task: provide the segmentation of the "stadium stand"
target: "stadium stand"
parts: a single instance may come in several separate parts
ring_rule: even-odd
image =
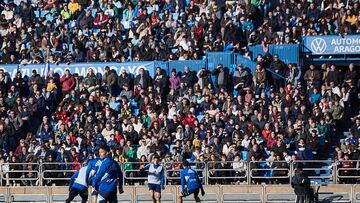
[[[53,186],[67,186],[71,174],[91,158],[98,145],[109,145],[113,158],[121,164],[129,194],[126,198],[130,201],[145,200],[148,196],[142,194],[143,187],[128,188],[134,185],[144,185],[146,177],[139,171],[155,154],[159,154],[166,169],[167,189],[162,198],[171,201],[178,182],[180,163],[183,159],[190,161],[208,187],[207,199],[215,202],[220,199],[230,202],[241,198],[231,193],[234,189],[227,185],[241,188],[241,184],[289,184],[295,168],[301,165],[314,183],[325,184],[356,184],[359,180],[360,125],[359,104],[359,76],[357,68],[352,62],[341,66],[321,60],[321,64],[295,64],[298,58],[307,58],[296,50],[293,55],[275,53],[277,45],[301,44],[305,36],[339,35],[344,36],[359,33],[359,3],[355,1],[289,1],[155,0],[145,1],[93,0],[48,0],[0,0],[0,63],[0,182],[2,186],[18,186],[0,190],[0,198],[9,199],[13,193],[29,195],[34,188],[24,186],[39,186],[39,200],[63,199],[63,189],[55,190]],[[85,62],[134,62],[155,60],[157,64],[166,63],[167,70],[160,65],[153,73],[140,68],[139,73],[117,72],[106,66],[101,74],[90,68],[83,76],[71,69],[60,75],[50,69],[47,74],[34,70],[26,75],[21,72],[21,66]],[[262,192],[244,191],[247,200],[270,199],[281,202],[277,194],[272,197],[272,187],[260,186]],[[6,64],[18,64],[19,72],[13,76],[1,67]],[[353,192],[345,195],[345,202],[355,197]],[[18,201],[26,201],[27,196],[18,195]],[[348,190],[355,191],[356,186],[349,186]],[[288,45],[285,52],[291,52]],[[216,190],[223,192],[216,196]]]

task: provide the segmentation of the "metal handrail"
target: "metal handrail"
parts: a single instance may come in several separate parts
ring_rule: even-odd
[[[180,171],[181,173],[182,169],[168,169],[164,171],[166,172],[165,173],[167,177],[167,179],[173,180],[175,179],[180,180]],[[179,172],[179,176],[172,176],[168,175],[168,172]],[[199,169],[193,169],[198,172],[202,172],[205,170]],[[198,178],[203,179],[206,177],[202,176]]]
[[[340,160],[335,162],[337,163],[335,164],[336,168],[337,175],[337,179],[341,178],[344,179],[356,178],[360,178],[360,174],[358,175],[341,175],[340,171],[359,171],[360,173],[359,163],[360,165],[360,160]],[[354,163],[354,167],[352,168],[342,168],[340,164],[344,162],[352,162]]]
[[[248,182],[252,184],[252,180],[260,179],[264,179],[265,178],[269,180],[286,179],[288,179],[290,183],[291,181],[292,175],[291,171],[292,167],[290,163],[290,166],[289,163],[285,161],[250,161],[249,164],[249,178]],[[278,175],[274,176],[273,174],[270,174],[266,176],[262,176],[254,175],[253,173],[254,171],[265,172],[270,172],[279,171],[284,172],[287,174],[285,175]],[[278,168],[273,168],[271,164],[278,163],[286,164],[286,167]],[[261,168],[251,168],[252,164],[262,164],[264,165],[259,167]]]
[[[60,162],[45,162],[41,164],[42,179],[45,180],[69,180],[71,179],[71,175],[70,177],[45,177],[45,174],[48,173],[62,174],[60,173],[70,174],[68,173],[72,174],[76,172],[76,170],[70,169],[65,170],[63,169],[52,169],[48,170],[44,168],[48,165],[61,165],[65,164],[67,165],[71,165],[71,166],[75,164],[78,165],[82,166],[82,164],[78,162],[66,162],[68,163]]]
[[[292,163],[293,168],[292,170],[293,174],[295,170],[296,170],[295,165],[300,163],[301,164],[305,164],[305,166],[302,166],[303,171],[326,171],[330,172],[329,174],[315,175],[312,174],[308,176],[311,179],[328,179],[334,181],[335,184],[337,180],[337,175],[336,171],[337,166],[335,164],[335,167],[328,167],[330,166],[334,166],[332,160],[297,160],[293,162]],[[317,164],[331,164],[327,167],[318,167]],[[306,167],[306,164],[309,164],[313,166]]]
[[[41,179],[40,163],[3,163],[1,165],[0,163],[0,167],[2,170],[4,165],[9,167],[8,170],[9,171],[2,171],[0,178],[0,180],[1,182],[6,181],[6,182],[11,181],[37,181]],[[32,169],[30,170],[23,169],[27,167],[28,166],[34,166],[38,168],[39,170]],[[11,166],[21,166],[22,169],[18,170],[11,169]],[[21,177],[13,178],[9,176],[11,174],[20,174]],[[34,177],[30,177],[24,176],[26,174],[35,174],[35,176]]]
[[[202,167],[194,170],[202,173],[200,177],[203,180],[204,184],[208,184],[209,180],[224,179],[230,180],[233,179],[245,179],[248,184],[251,184],[251,179],[260,179],[264,178],[277,179],[284,179],[289,178],[290,180],[295,173],[296,168],[296,164],[303,163],[303,170],[310,172],[312,171],[316,173],[309,173],[309,179],[326,179],[336,184],[340,179],[360,178],[360,174],[351,174],[351,176],[343,175],[341,171],[360,171],[360,160],[344,160],[346,161],[350,161],[354,163],[354,168],[343,168],[338,164],[344,161],[320,160],[297,160],[286,164],[290,167],[276,168],[269,167],[271,164],[277,162],[262,161],[248,162],[241,160],[240,162],[246,164],[244,171],[245,174],[241,174],[241,176],[230,175],[222,176],[209,174],[215,171],[220,172],[234,172],[239,171],[231,167],[231,165],[236,162],[232,161],[224,162],[232,168],[219,168],[208,167],[212,164],[217,163],[225,163],[221,161],[202,163],[190,163],[193,164],[203,164]],[[71,169],[67,170],[61,170],[57,168],[53,170],[46,170],[46,165],[57,165],[65,163],[51,162],[46,162],[42,163],[4,163],[0,164],[0,169],[9,168],[12,166],[21,166],[19,170],[5,170],[0,173],[0,182],[11,181],[35,181],[39,180],[39,186],[42,186],[44,180],[70,180],[70,177],[46,177],[48,173],[72,173],[76,171]],[[129,162],[120,165],[123,172],[123,180],[145,181],[148,177],[140,177],[138,176],[130,177],[128,172],[141,172],[137,168],[129,170],[124,169],[124,164],[134,164],[133,166],[145,164],[141,162]],[[256,171],[282,171],[285,173],[280,176],[254,176],[252,173]],[[166,169],[165,164],[161,163],[164,166],[165,180],[175,180],[180,178],[178,177],[174,177],[169,175],[170,172],[177,172],[181,170]],[[15,178],[10,175],[13,174],[23,174],[26,173],[33,173],[33,176],[29,177],[23,177]],[[253,163],[261,163],[265,166],[261,168],[252,168],[249,166]],[[32,171],[24,169],[25,166],[31,166]],[[71,162],[67,165],[80,164]],[[281,161],[279,162],[286,163],[285,161]]]

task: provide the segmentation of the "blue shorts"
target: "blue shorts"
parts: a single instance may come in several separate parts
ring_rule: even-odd
[[[149,190],[152,190],[158,193],[162,192],[161,191],[161,185],[159,184],[154,184],[150,183],[148,184]]]

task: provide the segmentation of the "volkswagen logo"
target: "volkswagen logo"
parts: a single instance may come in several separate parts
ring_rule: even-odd
[[[326,41],[324,39],[320,38],[315,38],[311,43],[311,47],[310,47],[312,52],[315,54],[321,54],[325,52],[326,48]]]

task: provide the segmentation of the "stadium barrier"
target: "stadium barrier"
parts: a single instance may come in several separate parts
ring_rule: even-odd
[[[248,162],[242,161],[236,162],[230,161],[224,162],[192,163],[191,167],[199,173],[201,179],[205,185],[220,184],[236,184],[245,183],[249,184],[264,183],[279,183],[286,184],[291,182],[291,178],[295,173],[296,169],[300,164],[312,182],[321,184],[354,183],[360,181],[360,160],[335,161],[329,160],[298,160],[289,163],[282,161],[254,161]],[[1,186],[12,185],[31,186],[56,185],[62,185],[67,184],[75,170],[70,167],[80,163],[55,163],[57,162],[45,163],[6,163],[0,164],[1,173],[0,174],[0,182]],[[133,162],[127,162],[120,165],[123,172],[123,181],[125,185],[144,184],[147,180],[147,172],[142,173],[139,169],[147,163]],[[170,163],[163,163],[165,171],[165,180],[168,186],[179,182],[180,169],[171,167]],[[352,162],[351,168],[342,164],[347,162]],[[234,167],[234,163],[241,164],[241,168],[239,165]]]
[[[218,182],[227,183],[240,182],[244,182],[248,183],[248,175],[247,171],[248,167],[248,163],[244,161],[237,161],[239,162],[229,161],[225,162],[219,161],[212,161],[207,163],[207,175],[208,183],[220,183]],[[237,163],[242,165],[245,169],[246,170],[240,169],[234,169],[234,163]],[[226,165],[227,167],[224,166]]]
[[[268,53],[272,56],[276,54],[278,54],[280,59],[282,60],[286,63],[294,63],[298,65],[299,65],[300,59],[300,53],[301,49],[299,44],[270,44],[267,53]],[[262,45],[256,45],[254,46],[250,46],[249,49],[251,51],[253,60],[254,59],[256,59],[257,55],[260,54],[264,56],[265,54],[264,49]]]
[[[360,160],[353,160],[355,161],[347,160],[340,160],[338,161],[332,165],[335,169],[334,171],[336,172],[336,179],[337,183],[342,183],[355,182],[358,180],[360,180]],[[352,166],[352,167],[349,166],[353,165]]]
[[[113,62],[100,62],[78,63],[73,63],[69,64],[65,63],[55,64],[30,64],[26,65],[18,64],[0,64],[0,69],[4,70],[11,78],[15,78],[16,73],[19,71],[25,76],[30,77],[32,73],[32,70],[36,70],[41,76],[47,76],[51,70],[60,77],[63,75],[66,69],[70,69],[72,73],[76,73],[81,76],[85,77],[89,69],[92,68],[95,74],[103,74],[106,66],[109,66],[113,70],[119,74],[123,70],[133,75],[137,75],[142,67],[149,72],[150,76],[155,76],[156,68],[159,67],[169,74],[174,67],[178,71],[183,71],[185,66],[189,67],[191,71],[198,71],[203,68],[211,71],[216,68],[219,63],[233,71],[238,64],[242,64],[247,70],[253,74],[255,70],[256,64],[255,62],[237,53],[231,52],[208,52],[204,60],[199,60],[155,61],[125,62],[121,63]],[[290,50],[286,52],[293,54]],[[285,58],[279,57],[283,59]]]
[[[40,167],[41,167],[39,163],[3,163],[5,164],[0,164],[0,168],[2,169],[0,174],[1,182],[0,180],[1,187],[5,182],[5,185],[10,185],[8,184],[12,183],[12,185],[31,185],[31,186],[35,185],[39,185],[40,180],[41,182],[42,175]]]
[[[216,203],[220,202],[225,203],[278,203],[294,202],[295,198],[294,192],[290,185],[286,184],[282,185],[220,185],[204,186],[205,196],[199,196],[203,202],[212,202]],[[0,200],[5,203],[24,202],[34,202],[45,203],[65,202],[69,192],[68,187],[60,186],[42,186],[40,187],[0,187]],[[331,184],[327,185],[311,185],[318,192],[319,202],[330,202],[355,203],[359,201],[360,190],[358,185],[342,184]],[[138,202],[149,202],[150,198],[149,192],[147,186],[124,186],[124,194],[118,194],[118,202],[127,202],[131,203]],[[181,195],[181,187],[177,186],[167,186],[162,193],[162,202],[166,202],[177,203],[177,198],[180,193]],[[186,202],[193,202],[193,197],[191,196],[182,199]],[[76,197],[74,201],[79,203],[80,197]],[[93,188],[89,187],[89,195],[92,189]],[[90,201],[91,196],[89,196]]]
[[[292,175],[290,167],[292,166],[285,161],[252,161],[250,162],[249,163],[249,176],[248,183],[255,183],[260,182],[257,180],[263,180],[265,177],[268,183],[274,182],[278,183],[279,182],[290,183]]]
[[[336,174],[337,166],[333,167],[333,163],[335,163],[331,160],[297,160],[292,163],[292,167],[293,167],[291,171],[293,176],[295,173],[295,171],[298,166],[302,166],[304,171],[308,174],[310,179],[314,182],[321,183],[321,184],[334,183],[336,184],[338,178],[336,177],[337,173]]]

